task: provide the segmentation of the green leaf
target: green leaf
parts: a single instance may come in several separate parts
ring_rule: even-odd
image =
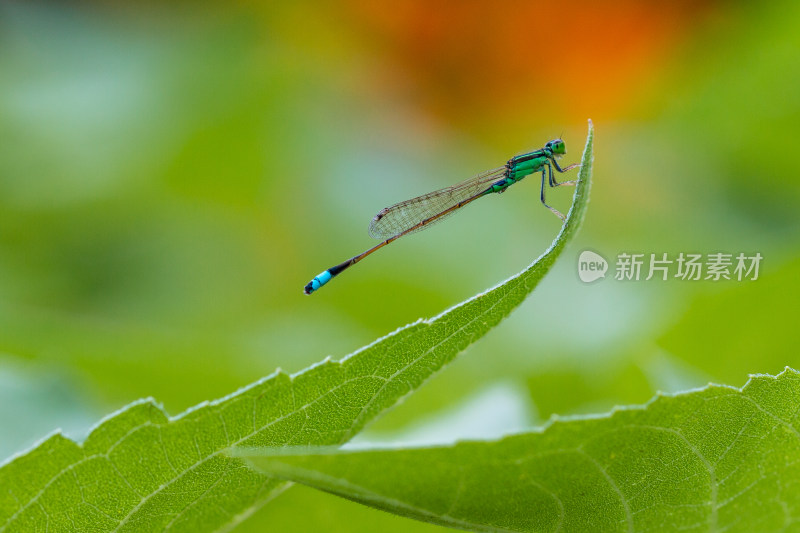
[[[620,408],[605,416],[554,420],[541,431],[517,435],[491,442],[463,442],[450,447],[279,455],[277,450],[236,450],[261,471],[328,491],[390,512],[448,526],[478,530],[537,531],[655,531],[676,530],[779,531],[800,520],[800,373],[788,368],[778,376],[756,375],[741,389],[713,384],[703,389],[675,395],[660,395],[643,407]]]
[[[313,445],[343,444],[373,418],[418,388],[425,380],[496,325],[524,300],[547,272],[580,225],[589,196],[593,132],[591,121],[578,182],[568,218],[550,248],[523,272],[492,289],[458,305],[436,317],[411,324],[338,361],[327,360],[292,376],[279,372],[216,402],[202,404],[172,419],[150,399],[133,404],[100,423],[82,445],[56,434],[0,468],[0,532],[12,531],[84,529],[123,531],[205,531],[234,526],[289,485],[284,481],[259,474],[228,453],[233,447]]]

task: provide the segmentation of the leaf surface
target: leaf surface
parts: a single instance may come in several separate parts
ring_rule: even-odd
[[[542,430],[488,442],[466,442],[447,447],[346,452],[331,451],[291,455],[289,450],[236,450],[260,470],[401,515],[453,527],[483,531],[777,531],[797,529],[800,508],[800,373],[788,368],[778,376],[756,375],[741,389],[710,384],[707,388],[670,396],[660,395],[643,407],[619,408],[607,416],[554,420]]]

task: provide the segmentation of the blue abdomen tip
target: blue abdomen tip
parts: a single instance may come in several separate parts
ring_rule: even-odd
[[[304,291],[307,295],[312,293],[328,282],[333,277],[328,269],[317,276],[310,282],[305,286]]]

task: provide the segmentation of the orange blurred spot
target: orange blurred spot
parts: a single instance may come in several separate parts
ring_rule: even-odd
[[[509,119],[520,110],[580,119],[615,115],[627,107],[644,81],[659,71],[670,49],[682,38],[699,9],[697,2],[646,3],[628,0],[611,3],[581,2],[545,5],[528,2],[432,2],[417,0],[393,3],[350,2],[350,10],[374,43],[380,56],[390,60],[374,78],[378,90],[399,90],[434,112],[456,121],[465,115],[475,118],[489,114],[508,114]]]

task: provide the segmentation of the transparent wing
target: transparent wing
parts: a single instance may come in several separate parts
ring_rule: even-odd
[[[427,219],[452,207],[460,202],[481,192],[494,182],[504,177],[506,170],[504,166],[481,173],[455,185],[431,192],[393,205],[383,209],[375,215],[370,224],[369,231],[370,236],[379,239],[385,239],[399,234]],[[424,230],[459,210],[455,210],[419,228],[414,231]]]

